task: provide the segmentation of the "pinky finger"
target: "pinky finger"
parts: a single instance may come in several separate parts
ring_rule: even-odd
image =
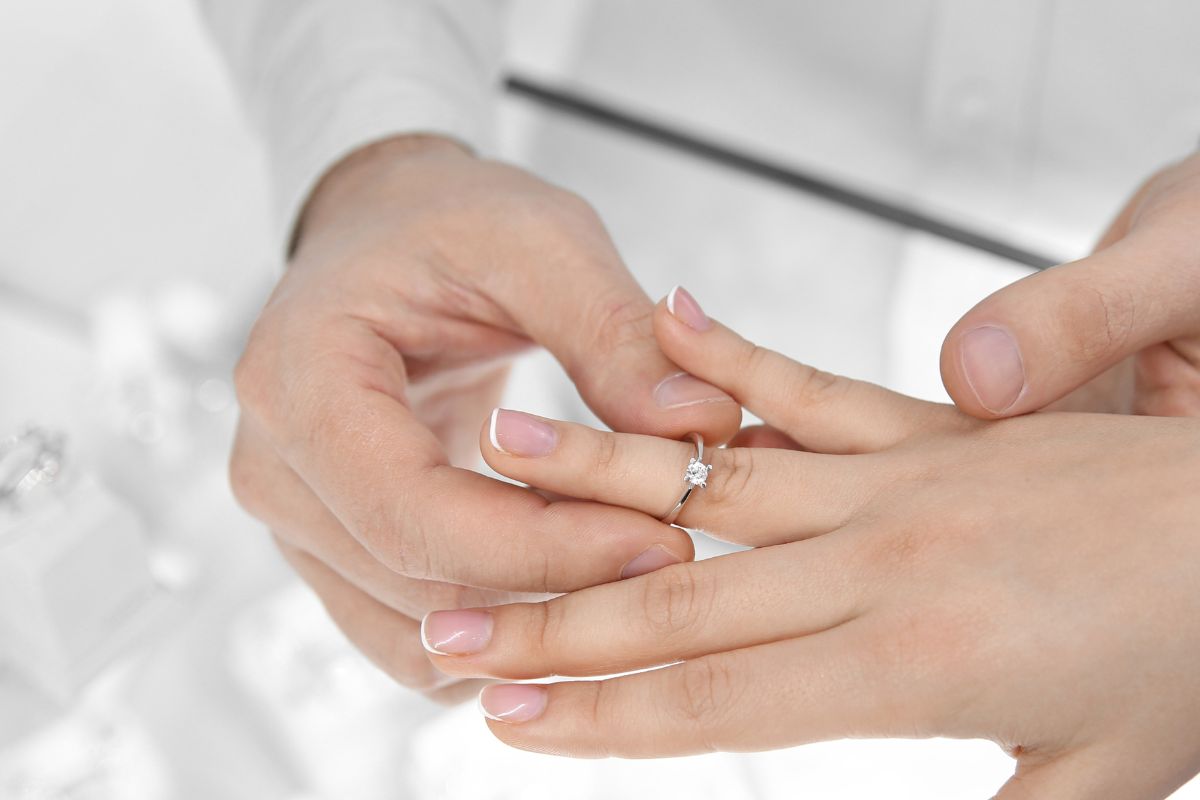
[[[479,703],[493,733],[505,743],[524,750],[577,757],[666,757],[717,751],[757,751],[849,736],[884,735],[898,728],[883,709],[896,709],[895,703],[880,701],[888,682],[853,643],[862,637],[857,625],[852,623],[819,634],[706,656],[661,669],[604,680],[535,684],[499,684],[483,689]]]

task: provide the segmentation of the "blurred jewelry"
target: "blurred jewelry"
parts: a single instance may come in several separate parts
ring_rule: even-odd
[[[696,455],[691,458],[684,471],[683,480],[687,486],[682,495],[671,511],[660,520],[665,523],[673,524],[684,505],[697,488],[706,488],[706,480],[714,465],[703,463],[704,441],[701,434],[694,432],[688,435],[696,447]]]
[[[28,494],[38,486],[52,483],[58,476],[62,468],[64,436],[60,433],[36,427],[29,427],[0,441],[0,503],[16,505]]]

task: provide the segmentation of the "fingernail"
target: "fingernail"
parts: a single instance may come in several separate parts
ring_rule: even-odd
[[[430,611],[423,619],[421,626],[421,637],[424,648],[433,653],[443,655],[462,655],[476,653],[484,649],[491,639],[493,626],[493,616],[489,611],[469,610]]]
[[[557,442],[557,433],[552,426],[531,415],[520,412],[497,408],[493,411],[490,423],[489,438],[493,447],[502,452],[512,455],[527,457],[540,457],[548,455],[555,449]]]
[[[710,402],[733,401],[732,397],[718,388],[687,373],[682,372],[667,377],[658,384],[653,393],[656,403],[660,408],[669,409]]]
[[[1023,390],[1025,381],[1022,359],[1015,340],[1006,330],[995,326],[983,326],[970,331],[961,338],[961,362],[965,377],[980,404],[991,413],[1002,413],[1012,406]]]
[[[508,723],[523,723],[536,718],[542,714],[545,709],[547,700],[547,692],[544,686],[536,684],[498,684],[485,687],[479,694],[479,706],[482,713],[491,719]]]
[[[660,545],[652,545],[625,565],[620,572],[620,579],[630,578],[649,573],[670,565],[680,563],[680,559]]]
[[[711,327],[710,321],[692,295],[681,286],[676,285],[667,296],[666,301],[668,311],[687,326],[697,331],[704,331]]]

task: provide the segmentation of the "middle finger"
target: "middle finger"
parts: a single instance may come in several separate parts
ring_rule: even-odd
[[[861,615],[869,599],[844,540],[834,536],[806,542],[746,551],[707,560],[671,566],[631,580],[581,590],[541,603],[518,603],[487,608],[430,612],[421,623],[422,641],[439,670],[462,677],[483,676],[520,680],[556,675],[595,676],[646,668],[792,637],[807,636],[837,627]]]

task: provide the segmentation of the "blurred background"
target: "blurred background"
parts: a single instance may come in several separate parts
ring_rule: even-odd
[[[574,762],[510,751],[493,741],[473,707],[442,709],[394,686],[345,643],[312,595],[285,568],[259,525],[234,506],[224,468],[237,412],[229,376],[244,336],[281,266],[273,231],[267,160],[200,16],[189,0],[8,0],[0,6],[0,376],[0,486],[14,474],[39,478],[0,508],[0,799],[47,798],[355,798],[894,797],[988,797],[1013,769],[1001,750],[983,741],[839,742],[774,753],[643,762]],[[1193,150],[1200,138],[1200,6],[1187,0],[1024,0],[794,2],[518,0],[509,19],[508,74],[647,119],[979,238],[1051,262],[1082,256],[1135,187],[1156,168]],[[502,99],[496,153],[583,195],[598,208],[631,268],[655,298],[683,279],[708,311],[751,337],[810,363],[931,399],[944,399],[936,364],[942,337],[959,315],[985,295],[1031,271],[1028,264],[762,179],[511,92]],[[535,354],[518,363],[506,405],[560,417],[590,419],[551,359]],[[1176,797],[1200,798],[1197,784]]]

